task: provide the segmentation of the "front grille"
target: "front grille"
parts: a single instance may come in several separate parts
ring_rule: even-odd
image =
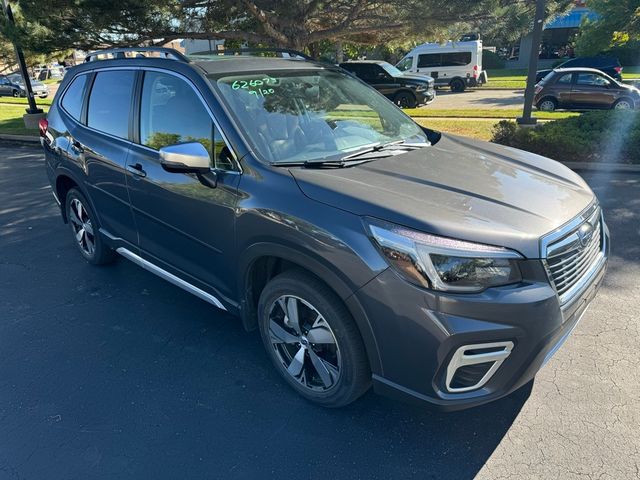
[[[562,303],[566,302],[571,295],[572,291],[581,281],[585,277],[592,273],[592,267],[599,262],[603,255],[602,222],[600,208],[595,205],[578,220],[567,232],[563,232],[560,237],[553,240],[546,248],[546,265],[550,278],[554,285]]]

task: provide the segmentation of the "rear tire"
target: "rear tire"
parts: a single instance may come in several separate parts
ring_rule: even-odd
[[[466,87],[465,83],[460,79],[455,79],[450,82],[450,87],[452,92],[455,92],[460,93],[465,91]]]
[[[15,98],[19,98],[21,95],[19,91],[17,90],[13,90],[12,95]]]
[[[355,401],[370,387],[371,374],[363,342],[357,327],[348,311],[340,299],[328,286],[312,275],[300,270],[289,270],[273,278],[262,291],[258,304],[259,326],[263,343],[273,364],[284,379],[294,390],[308,400],[325,407],[340,407]]]
[[[65,202],[65,207],[66,217],[72,233],[76,246],[84,258],[90,263],[94,265],[101,265],[113,262],[116,258],[116,253],[105,244],[99,233],[99,224],[96,216],[83,194],[76,188],[71,188],[67,194]]]
[[[408,108],[415,108],[417,104],[416,99],[414,95],[408,92],[400,92],[395,95],[394,99],[394,103],[399,107],[403,109]]]
[[[557,102],[554,98],[548,97],[541,99],[536,106],[538,110],[542,111],[551,112],[556,111],[558,104]]]

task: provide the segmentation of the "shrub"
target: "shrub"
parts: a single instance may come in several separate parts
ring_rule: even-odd
[[[505,61],[499,56],[495,53],[489,50],[484,49],[483,52],[482,65],[483,69],[503,69],[505,66]]]
[[[552,121],[533,128],[520,128],[510,121],[501,121],[494,127],[492,141],[531,152],[561,161],[586,161],[640,164],[640,111],[593,111],[574,117]]]

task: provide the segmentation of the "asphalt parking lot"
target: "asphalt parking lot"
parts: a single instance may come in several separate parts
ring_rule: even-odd
[[[524,100],[524,90],[520,89],[493,89],[482,87],[478,88],[468,89],[463,92],[452,92],[446,88],[438,88],[437,93],[436,100],[423,108],[440,109],[516,109],[522,108]]]
[[[612,234],[612,257],[605,285],[571,338],[532,383],[503,400],[468,411],[444,414],[368,394],[354,404],[341,410],[323,410],[294,395],[271,367],[256,333],[246,334],[237,320],[124,260],[103,269],[90,266],[81,259],[51,197],[39,148],[0,145],[0,479],[41,479],[308,478],[313,479],[504,478],[619,479],[640,478],[640,317],[640,174],[596,173],[584,175],[601,199]]]

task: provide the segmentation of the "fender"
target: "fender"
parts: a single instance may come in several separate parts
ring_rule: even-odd
[[[347,285],[333,269],[320,261],[311,254],[290,246],[268,242],[262,242],[251,245],[241,254],[238,264],[238,291],[243,292],[240,304],[240,314],[244,328],[249,331],[257,328],[257,314],[249,297],[249,273],[256,260],[265,256],[273,256],[300,266],[315,275],[331,287],[342,300],[354,319],[364,342],[372,373],[382,372],[379,350],[369,321],[361,305],[353,294],[356,290]]]
[[[88,201],[94,213],[98,216],[98,220],[100,221],[100,217],[91,197],[88,193],[84,180],[83,180],[71,170],[66,167],[58,166],[54,173],[54,178],[55,180],[54,189],[57,184],[58,180],[61,176],[66,176],[75,182],[78,188]],[[56,190],[56,195],[60,202],[61,214],[65,223],[67,223],[66,212],[66,205],[64,200],[60,198]]]

